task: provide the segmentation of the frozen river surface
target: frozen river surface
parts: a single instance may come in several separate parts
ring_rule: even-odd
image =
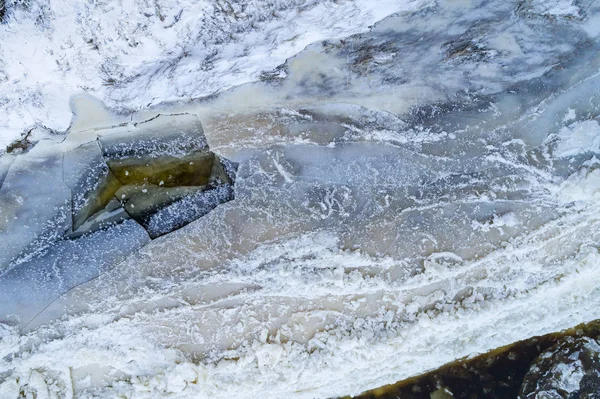
[[[315,42],[279,66],[260,75],[261,79],[202,99],[165,103],[133,112],[82,94],[71,97],[72,122],[67,132],[42,135],[28,150],[11,150],[0,157],[0,397],[91,397],[324,398],[355,394],[432,370],[456,359],[485,352],[536,335],[553,332],[600,318],[600,5],[590,1],[442,1],[408,4],[362,33]]]

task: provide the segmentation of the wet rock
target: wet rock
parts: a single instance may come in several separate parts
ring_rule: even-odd
[[[561,342],[541,354],[533,363],[523,382],[519,396],[520,399],[573,399],[578,398],[595,399],[600,398],[600,340],[587,337],[576,338],[567,337]]]
[[[30,131],[21,139],[16,140],[12,143],[6,147],[6,153],[11,154],[18,154],[26,152],[34,146],[34,142],[30,141],[31,131]],[[1,3],[0,6],[1,8]]]
[[[360,399],[395,399],[399,397],[409,399],[428,399],[441,396],[469,399],[481,398],[558,399],[600,399],[600,321],[596,320],[561,332],[549,334],[524,340],[473,358],[462,359],[422,375],[365,393],[356,397]]]

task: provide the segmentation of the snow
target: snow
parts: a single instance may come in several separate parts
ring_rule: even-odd
[[[600,124],[594,120],[589,120],[587,121],[579,122],[562,128],[558,134],[558,143],[555,152],[558,157],[567,157],[591,151],[597,151],[600,147]]]
[[[180,1],[171,0],[153,1],[147,0],[76,2],[68,0],[39,0],[30,2],[28,8],[14,5],[8,15],[8,22],[0,25],[0,109],[5,116],[0,123],[0,149],[4,148],[33,125],[42,125],[59,132],[66,130],[71,120],[69,96],[83,91],[96,96],[112,108],[134,110],[167,101],[184,101],[212,94],[259,78],[261,72],[271,70],[314,41],[347,36],[367,30],[369,26],[392,13],[417,9],[426,4],[425,0],[386,0],[374,2],[367,0],[326,1],[322,0],[274,0],[267,5],[255,0],[234,3],[224,0]]]
[[[542,15],[558,17],[576,17],[580,15],[580,11],[574,0],[533,0],[529,2],[530,11]]]
[[[556,383],[559,389],[565,392],[570,393],[574,393],[580,390],[580,383],[582,378],[585,374],[581,361],[578,360],[572,363],[568,364],[561,363],[555,366],[552,371],[560,377]]]
[[[572,175],[560,185],[559,194],[563,199],[565,201],[573,201],[573,202],[594,200],[600,197],[600,170],[596,169],[584,169]]]

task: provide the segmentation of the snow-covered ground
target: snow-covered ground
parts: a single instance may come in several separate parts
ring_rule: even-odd
[[[70,121],[69,97],[78,92],[85,91],[101,99],[110,107],[120,111],[135,110],[166,101],[184,101],[212,94],[246,82],[257,80],[262,72],[271,70],[313,42],[325,39],[340,38],[367,30],[369,26],[392,13],[419,9],[428,0],[344,0],[340,1],[320,0],[229,1],[225,0],[119,0],[97,1],[45,0],[15,1],[7,0],[9,7],[5,23],[0,24],[0,112],[3,116],[0,122],[0,150],[38,123],[58,132],[66,130]]]

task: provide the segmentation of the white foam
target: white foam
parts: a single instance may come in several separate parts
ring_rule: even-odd
[[[559,140],[555,150],[555,155],[561,157],[567,157],[576,155],[587,152],[594,152],[600,150],[600,124],[594,120],[589,120],[587,121],[577,122],[563,128],[559,131],[558,136]]]

